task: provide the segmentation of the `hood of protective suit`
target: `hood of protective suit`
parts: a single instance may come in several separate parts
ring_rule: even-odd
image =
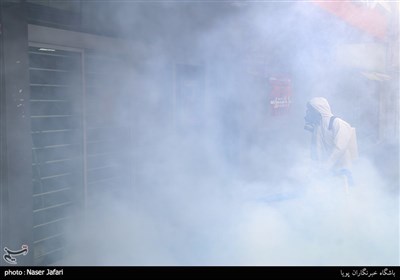
[[[328,102],[325,98],[321,97],[314,97],[316,98],[312,98],[308,103],[321,114],[322,117],[324,118],[328,117],[329,118],[333,115],[331,111],[330,106]]]

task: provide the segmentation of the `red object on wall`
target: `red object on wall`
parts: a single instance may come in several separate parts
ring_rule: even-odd
[[[269,82],[271,87],[270,96],[270,106],[272,115],[282,115],[287,113],[290,107],[291,101],[292,90],[291,85],[291,80],[287,78],[282,78],[270,77]]]

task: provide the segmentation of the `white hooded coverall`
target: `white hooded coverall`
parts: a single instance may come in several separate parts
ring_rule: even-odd
[[[333,121],[331,129],[329,129],[330,120],[333,115],[328,102],[325,98],[319,97],[310,99],[309,104],[321,114],[321,121],[314,129],[312,137],[312,158],[322,164],[325,168],[334,172],[337,172],[341,170],[350,170],[352,161],[356,159],[358,155],[356,135],[355,128],[351,127],[347,122],[337,117]]]

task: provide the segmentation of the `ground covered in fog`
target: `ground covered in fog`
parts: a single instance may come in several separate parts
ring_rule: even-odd
[[[126,194],[122,197],[108,195],[99,199],[94,207],[90,208],[86,217],[86,224],[71,235],[73,241],[72,254],[64,263],[75,265],[293,265],[399,265],[399,247],[398,195],[381,190],[382,181],[368,162],[361,162],[363,172],[356,173],[358,183],[347,193],[336,185],[337,181],[322,180],[304,176],[298,178],[298,184],[286,183],[271,189],[266,182],[231,181],[221,178],[215,178],[211,181],[199,181],[182,182],[176,185],[148,186],[139,192]],[[300,166],[292,175],[303,171]]]

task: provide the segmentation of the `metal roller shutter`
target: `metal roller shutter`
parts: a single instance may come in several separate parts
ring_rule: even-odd
[[[65,255],[66,245],[65,233],[66,227],[71,221],[73,210],[80,204],[83,197],[83,141],[82,108],[82,54],[77,52],[35,47],[29,47],[29,61],[31,100],[30,99],[31,115],[32,138],[33,144],[32,148],[33,192],[33,225],[34,247],[34,263],[38,265],[46,265],[58,261]]]

